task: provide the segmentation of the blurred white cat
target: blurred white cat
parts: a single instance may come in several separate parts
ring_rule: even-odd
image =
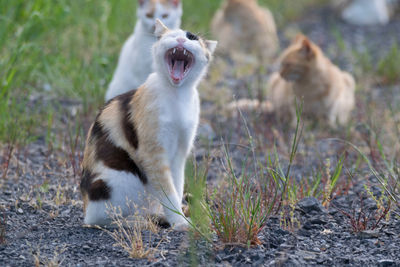
[[[395,1],[391,0],[334,0],[333,3],[335,7],[339,9],[341,18],[348,23],[361,26],[384,25],[388,24],[391,16],[390,12],[391,6],[395,5]]]
[[[152,60],[151,49],[153,45],[157,40],[154,34],[155,24],[157,19],[161,20],[168,28],[173,29],[179,28],[181,24],[182,8],[181,0],[138,0],[137,17],[138,19],[133,33],[124,44],[120,54],[118,64],[111,82],[106,93],[105,100],[108,101],[116,96],[127,92],[133,89],[137,89],[147,78],[149,74],[153,72],[152,65]]]

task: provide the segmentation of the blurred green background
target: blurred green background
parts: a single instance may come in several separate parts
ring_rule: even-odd
[[[105,90],[115,68],[121,46],[134,28],[137,0],[120,0],[116,1],[102,0],[0,0],[0,142],[27,141],[33,135],[39,123],[52,120],[52,107],[42,107],[40,102],[32,104],[32,98],[35,94],[44,92],[47,97],[75,99],[81,101],[85,115],[94,111],[102,104]],[[198,32],[210,38],[209,24],[214,13],[221,4],[220,0],[199,1],[187,0],[183,2],[184,7],[183,28]],[[322,1],[312,0],[264,0],[259,2],[269,7],[275,16],[279,26],[293,19],[309,4]]]

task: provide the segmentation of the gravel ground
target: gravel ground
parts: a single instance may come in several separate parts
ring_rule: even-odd
[[[158,247],[151,259],[130,259],[122,248],[114,246],[112,238],[102,230],[82,227],[82,205],[78,191],[78,177],[68,162],[68,154],[66,148],[49,150],[43,140],[39,140],[18,151],[11,161],[6,179],[1,180],[0,207],[4,216],[0,216],[0,220],[5,227],[5,243],[0,246],[0,266],[34,266],[36,256],[42,264],[49,264],[52,259],[66,266],[124,266],[129,265],[154,266],[168,266],[189,265],[194,257],[190,252],[193,245],[198,264],[206,266],[291,266],[295,265],[358,266],[400,266],[400,220],[394,216],[388,221],[382,222],[377,229],[356,234],[352,233],[349,220],[345,214],[361,208],[359,193],[363,190],[364,182],[356,181],[348,193],[333,200],[328,211],[314,198],[306,198],[300,201],[296,207],[295,213],[301,227],[292,231],[282,230],[278,217],[271,217],[260,234],[261,246],[249,249],[238,246],[215,246],[199,241],[192,245],[187,234],[161,230],[159,234],[150,236],[148,232],[144,232],[144,240]],[[367,46],[374,56],[386,51],[395,41],[400,42],[400,18],[397,18],[386,27],[359,28],[347,25],[339,21],[326,9],[320,9],[312,12],[305,18],[289,25],[284,29],[297,28],[307,34],[320,45],[345,68],[352,70],[354,63],[342,56],[337,48],[333,31],[336,27],[350,49]],[[294,173],[299,176],[318,162],[318,157],[336,156],[341,148],[336,145],[332,149],[328,142],[319,142],[316,147],[299,149],[308,151],[297,158]],[[369,212],[373,212],[377,209],[374,203],[366,199],[362,207]],[[212,166],[209,179],[212,183],[219,175],[218,166]],[[200,141],[195,152],[197,159],[204,155],[205,148]],[[213,134],[215,143],[220,140],[207,125],[202,129],[209,138]],[[244,156],[240,150],[232,148],[232,156],[239,160]],[[243,86],[243,81],[231,81],[235,90],[240,91]],[[231,139],[238,140],[245,134],[239,130]],[[398,86],[390,92],[398,99],[400,91]],[[208,118],[215,129],[214,115]],[[282,36],[284,45],[289,42]],[[317,154],[314,158],[310,158],[310,154]],[[204,103],[204,107],[210,103]]]

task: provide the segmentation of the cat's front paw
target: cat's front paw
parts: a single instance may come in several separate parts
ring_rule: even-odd
[[[190,218],[185,218],[181,217],[180,220],[172,224],[172,230],[185,232],[189,230],[190,228],[191,222]]]
[[[187,232],[190,228],[190,224],[186,221],[184,222],[175,224],[172,226],[172,230],[182,232]]]

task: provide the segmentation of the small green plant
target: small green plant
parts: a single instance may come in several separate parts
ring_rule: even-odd
[[[189,235],[189,241],[190,243],[189,250],[191,266],[199,266],[199,262],[197,242],[199,239],[206,240],[209,244],[212,243],[212,232],[210,229],[210,220],[207,213],[207,178],[209,167],[211,162],[211,158],[209,155],[204,157],[202,163],[197,163],[194,157],[192,160],[187,161],[185,172],[186,181],[185,184],[186,199],[188,203],[188,212],[184,212],[186,217],[190,217],[190,223],[193,227],[190,228]]]
[[[68,246],[64,245],[60,247],[56,247],[53,253],[53,254],[52,258],[48,258],[42,255],[41,254],[40,249],[40,245],[38,245],[33,252],[32,245],[28,243],[28,244],[31,248],[31,252],[34,262],[34,266],[37,267],[43,266],[48,267],[55,267],[62,266],[62,265],[64,261],[66,259],[60,256],[67,250],[67,247]]]
[[[276,165],[274,168],[269,168],[269,172],[270,174],[280,187],[281,193],[281,197],[277,209],[280,213],[280,223],[282,228],[293,230],[298,226],[299,226],[299,222],[294,213],[296,203],[300,200],[298,196],[299,188],[297,183],[291,176],[291,169],[295,159],[297,152],[298,146],[300,142],[302,134],[303,129],[303,125],[301,119],[302,112],[303,108],[303,104],[298,105],[298,101],[296,99],[294,103],[296,109],[296,126],[290,151],[289,152],[289,162],[286,171],[284,171],[281,165],[278,154],[275,148],[274,152]]]
[[[383,82],[390,84],[397,83],[400,79],[400,51],[398,47],[397,42],[394,42],[389,52],[379,61],[377,69],[378,74],[383,78]]]
[[[370,155],[368,156],[357,146],[349,142],[341,140],[337,140],[344,142],[353,148],[360,155],[362,159],[367,165],[370,171],[377,181],[381,192],[385,195],[386,203],[395,203],[392,211],[396,216],[400,216],[399,209],[400,211],[400,171],[399,164],[396,157],[396,153],[390,158],[385,153],[383,145],[374,131],[369,127],[367,127],[369,138],[367,143],[369,146]]]
[[[380,192],[380,196],[379,197],[374,194],[371,189],[371,187],[366,184],[365,183],[364,187],[366,191],[368,196],[372,199],[373,199],[377,207],[377,213],[381,214],[385,214],[385,218],[387,222],[390,218],[391,212],[390,205],[391,207],[391,202],[390,200],[384,192]]]
[[[201,236],[206,236],[209,240],[211,236],[210,227],[210,221],[207,215],[207,208],[206,210],[207,202],[207,178],[209,166],[211,161],[210,157],[204,159],[205,163],[200,166],[194,159],[187,162],[185,173],[186,180],[185,187],[185,192],[187,192],[188,200],[187,198],[191,222],[191,224],[195,226],[194,233],[197,234],[201,233]]]
[[[272,213],[276,211],[279,200],[280,181],[274,179],[274,176],[265,175],[267,167],[263,167],[257,158],[254,141],[246,121],[240,109],[237,109],[243,121],[247,134],[249,145],[247,155],[242,162],[241,174],[237,175],[227,146],[223,144],[223,149],[225,161],[225,182],[211,194],[207,208],[212,227],[219,238],[224,244],[233,244],[249,246],[258,245],[261,243],[258,237],[259,232],[265,227],[267,220]]]
[[[300,228],[301,225],[299,219],[296,217],[295,212],[296,204],[298,200],[297,198],[292,196],[286,201],[286,205],[282,208],[279,215],[280,215],[280,227],[286,230],[293,231],[296,229]]]
[[[115,230],[110,230],[99,227],[98,228],[106,232],[115,242],[114,246],[119,246],[127,252],[131,258],[152,258],[163,240],[162,238],[155,247],[152,243],[151,233],[158,233],[158,227],[154,223],[151,217],[147,216],[140,216],[137,212],[133,215],[128,217],[124,217],[120,208],[109,205],[107,208],[107,215],[111,218],[112,224],[115,228]],[[146,242],[143,237],[142,231],[146,230],[150,232],[149,241]],[[135,207],[131,207],[132,211],[137,209]],[[127,205],[131,205],[128,201],[127,199]]]
[[[331,163],[329,159],[326,160],[326,177],[328,177],[327,181],[325,183],[323,190],[323,194],[322,205],[328,208],[332,200],[334,190],[335,190],[336,186],[342,172],[343,165],[344,161],[344,156],[341,156],[335,168],[334,172],[331,175],[330,172]]]
[[[258,238],[259,233],[265,226],[266,221],[274,209],[276,202],[272,198],[276,194],[275,190],[278,190],[278,186],[271,180],[263,180],[267,177],[259,177],[265,182],[257,182],[257,180],[252,179],[251,172],[242,166],[242,174],[238,177],[235,172],[231,158],[225,147],[225,158],[227,166],[227,179],[226,183],[215,190],[211,196],[211,200],[208,206],[208,211],[212,227],[221,241],[226,244],[233,244],[249,246],[261,244]]]
[[[37,186],[36,195],[36,199],[35,208],[38,209],[42,209],[42,207],[44,200],[49,192],[49,185],[48,181],[45,181],[43,184],[38,187]]]
[[[355,203],[353,201],[353,209],[351,213],[339,209],[340,212],[348,218],[353,232],[357,233],[369,230],[374,230],[378,227],[382,220],[386,218],[389,214],[391,208],[391,204],[390,199],[387,204],[373,211],[371,211],[367,214],[365,209],[364,202],[364,196],[360,194],[359,199],[359,209],[360,210],[356,211]]]

